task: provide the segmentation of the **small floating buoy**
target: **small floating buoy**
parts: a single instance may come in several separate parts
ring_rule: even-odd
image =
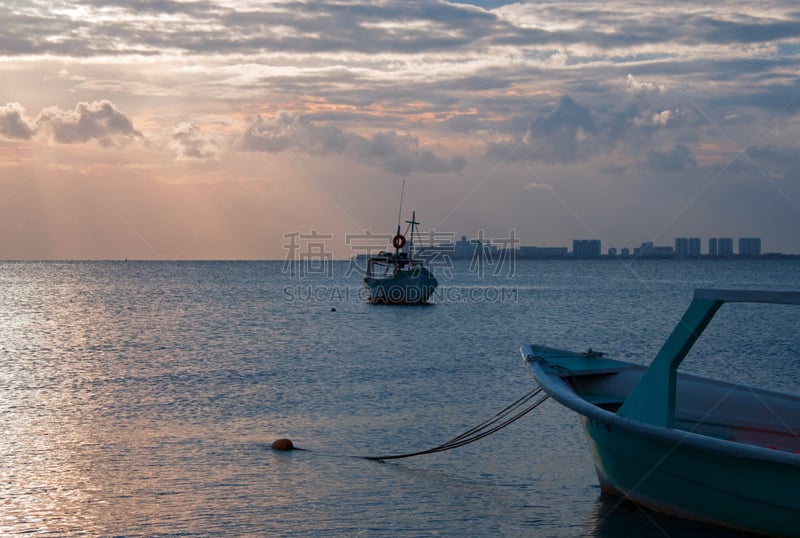
[[[271,445],[271,448],[275,450],[284,451],[288,451],[294,449],[294,444],[290,439],[284,438],[275,440]]]
[[[331,310],[331,312],[336,312],[336,308],[334,307],[332,307]]]

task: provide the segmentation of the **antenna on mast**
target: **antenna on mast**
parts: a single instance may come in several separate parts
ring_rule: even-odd
[[[401,192],[400,205],[398,214],[397,227],[397,232],[399,235],[400,231],[400,227],[402,211],[403,199],[404,195],[405,179],[403,179],[402,183]]]

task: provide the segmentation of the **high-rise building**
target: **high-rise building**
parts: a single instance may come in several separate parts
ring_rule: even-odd
[[[674,251],[677,256],[682,258],[691,257],[700,257],[700,238],[694,238],[677,237],[675,241]]]
[[[688,253],[689,257],[699,257],[701,254],[701,242],[700,238],[693,237],[688,239]]]
[[[709,238],[708,243],[708,252],[709,256],[717,256],[718,254],[718,239],[716,238]]]
[[[718,238],[718,256],[722,257],[733,256],[733,238]]]
[[[675,239],[675,243],[674,250],[676,254],[680,257],[688,257],[689,253],[689,240],[684,237],[679,237]]]
[[[655,249],[653,242],[644,242],[638,247],[634,247],[634,257],[644,257],[649,256],[653,253],[654,247]]]
[[[601,240],[573,240],[573,256],[576,258],[596,258],[601,256]]]
[[[738,243],[738,252],[739,256],[756,257],[761,255],[761,238],[752,237],[750,238],[739,238]]]

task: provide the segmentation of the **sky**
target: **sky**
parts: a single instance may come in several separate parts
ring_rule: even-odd
[[[523,245],[571,247],[573,239],[601,239],[602,248],[634,248],[647,241],[670,247],[678,237],[720,237],[760,237],[764,252],[800,253],[800,7],[794,1],[640,2],[413,2],[405,1],[274,2],[243,0],[0,0],[0,259],[288,259],[300,252],[321,252],[339,260],[354,255],[375,235],[395,232],[402,198],[402,221],[415,211],[422,231],[439,242],[468,235],[501,242],[513,236]]]

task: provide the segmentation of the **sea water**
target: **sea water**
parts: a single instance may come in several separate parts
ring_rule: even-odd
[[[800,260],[590,261],[506,261],[501,267],[458,262],[437,275],[441,285],[430,306],[403,307],[367,304],[357,268],[350,261],[308,266],[273,262],[0,262],[0,535],[69,536],[620,536],[729,536],[718,529],[658,515],[600,493],[578,417],[551,400],[500,432],[456,450],[381,463],[360,458],[420,451],[441,444],[489,418],[536,386],[519,355],[520,344],[537,343],[579,350],[590,348],[645,365],[651,360],[688,305],[695,287],[800,288]],[[681,368],[722,379],[798,393],[800,310],[795,306],[725,305]],[[269,445],[284,436],[304,450],[277,453]]]

